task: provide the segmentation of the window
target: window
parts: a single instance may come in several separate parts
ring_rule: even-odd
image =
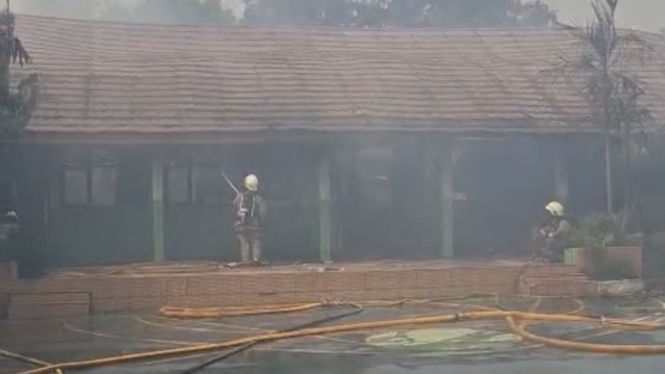
[[[381,205],[390,203],[392,199],[392,191],[390,181],[390,168],[392,156],[392,149],[387,147],[365,148],[359,150],[357,157],[356,171],[358,176],[359,190],[362,199],[371,203]]]
[[[226,183],[223,178],[219,167],[214,165],[206,164],[195,164],[191,165],[179,164],[172,164],[168,166],[166,174],[167,192],[167,201],[172,204],[196,203],[199,204],[221,204],[232,200],[235,194]]]
[[[117,176],[117,165],[115,161],[107,155],[85,153],[78,151],[76,153],[70,152],[65,156],[62,174],[63,186],[63,199],[65,204],[72,205],[84,205],[107,206],[116,204]]]
[[[99,166],[91,168],[91,202],[93,205],[106,206],[114,205],[116,202],[116,193],[117,171],[116,166]]]
[[[223,202],[224,194],[223,188],[224,188],[222,177],[218,167],[211,166],[195,165],[193,171],[194,201],[203,204],[215,204]]]
[[[190,184],[189,169],[187,165],[183,165],[171,164],[167,169],[167,184],[166,188],[167,198],[169,203],[178,204],[190,202]]]
[[[65,167],[64,174],[64,200],[66,204],[86,204],[88,201],[88,190],[87,171],[85,168]]]

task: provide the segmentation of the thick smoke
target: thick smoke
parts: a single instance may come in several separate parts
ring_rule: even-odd
[[[15,13],[55,17],[85,19],[96,19],[122,21],[129,21],[167,23],[174,19],[174,12],[173,1],[165,0],[19,0],[12,0],[11,7]],[[236,19],[241,18],[244,10],[244,0],[218,0],[228,12],[232,13]],[[216,0],[206,0],[212,3]]]

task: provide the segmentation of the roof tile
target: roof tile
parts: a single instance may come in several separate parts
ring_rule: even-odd
[[[128,24],[59,19],[20,15],[17,24],[17,32],[35,62],[29,69],[13,69],[18,76],[32,70],[40,74],[40,100],[28,131],[81,133],[104,132],[181,132],[254,131],[265,127],[330,131],[347,129],[414,130],[440,129],[455,130],[581,131],[590,129],[590,111],[575,84],[551,84],[537,79],[537,72],[549,66],[559,54],[574,50],[574,42],[564,33],[550,29],[492,30],[395,29],[370,31],[335,28],[271,28],[229,27],[221,28]],[[658,123],[665,123],[665,111],[662,104],[665,93],[665,63],[662,59],[638,68],[637,73],[648,93],[646,99]],[[665,42],[657,35],[646,34],[661,51],[665,51]]]

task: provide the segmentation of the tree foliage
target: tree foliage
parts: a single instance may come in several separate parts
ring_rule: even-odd
[[[554,67],[545,71],[556,78],[563,76],[577,78],[582,84],[582,91],[594,105],[596,112],[594,118],[598,125],[614,132],[630,132],[632,126],[640,126],[650,119],[649,111],[639,105],[639,98],[645,94],[639,83],[631,73],[629,68],[641,63],[653,53],[654,49],[640,34],[626,30],[617,31],[614,15],[619,0],[597,0],[592,4],[595,16],[593,20],[586,25],[573,25],[559,24],[562,29],[566,31],[577,40],[577,52],[573,57],[561,56]]]
[[[635,140],[641,140],[640,149],[645,145],[643,141],[646,137],[645,126],[651,119],[651,113],[639,100],[646,94],[639,82],[631,73],[631,67],[641,64],[653,54],[654,49],[640,34],[627,30],[616,30],[615,15],[619,0],[596,0],[593,4],[594,17],[585,25],[575,24],[571,25],[559,24],[561,28],[572,36],[577,42],[577,51],[572,55],[560,55],[554,66],[543,71],[542,74],[556,79],[564,77],[581,83],[581,90],[589,101],[594,111],[592,120],[609,134],[606,146],[606,168],[607,200],[608,212],[612,212],[613,194],[611,188],[612,183],[611,146],[618,143],[618,151],[623,157],[625,170],[629,167],[632,146],[638,144]],[[624,186],[628,185],[629,181],[624,181]]]
[[[235,18],[230,9],[224,7],[221,0],[137,0],[133,1],[121,0],[21,0],[20,7],[22,11],[32,14],[54,17],[69,18],[96,19],[124,22],[171,24],[207,25],[231,24],[235,22]]]
[[[36,102],[36,92],[37,76],[33,74],[21,80],[15,90],[11,90],[10,65],[17,62],[22,66],[30,63],[30,56],[23,46],[19,38],[14,35],[15,17],[7,8],[0,12],[0,139],[6,139],[16,136],[26,126]]]
[[[227,25],[235,22],[235,17],[230,9],[226,8],[220,0],[140,0],[135,7],[129,8],[117,2],[109,2],[102,12],[101,18],[118,21],[160,24],[214,25]]]
[[[93,18],[98,10],[101,0],[16,0],[12,2],[13,10],[19,13],[27,13],[42,16],[70,18]]]
[[[496,27],[519,26],[546,26],[556,20],[556,13],[541,1],[527,2],[520,0],[245,0],[246,7],[244,21],[249,24],[292,24],[365,27],[372,28],[399,27]]]

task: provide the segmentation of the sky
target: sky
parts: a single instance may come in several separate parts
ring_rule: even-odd
[[[620,27],[638,29],[656,32],[665,27],[665,0],[621,0],[617,12],[617,22]],[[582,23],[591,16],[591,0],[541,0],[559,11],[559,19],[564,22],[568,23],[575,21]],[[12,9],[18,13],[36,13],[35,9],[30,9],[24,5],[25,3],[20,0],[12,0]],[[237,15],[242,15],[242,6],[243,0],[221,0],[234,10]],[[137,0],[115,0],[130,3]]]
[[[661,28],[665,28],[665,0],[621,0],[619,4],[616,15],[619,27],[639,29],[656,32]],[[565,22],[569,22],[576,19],[582,24],[592,13],[590,4],[592,0],[542,0],[546,3],[559,11],[559,20]]]

